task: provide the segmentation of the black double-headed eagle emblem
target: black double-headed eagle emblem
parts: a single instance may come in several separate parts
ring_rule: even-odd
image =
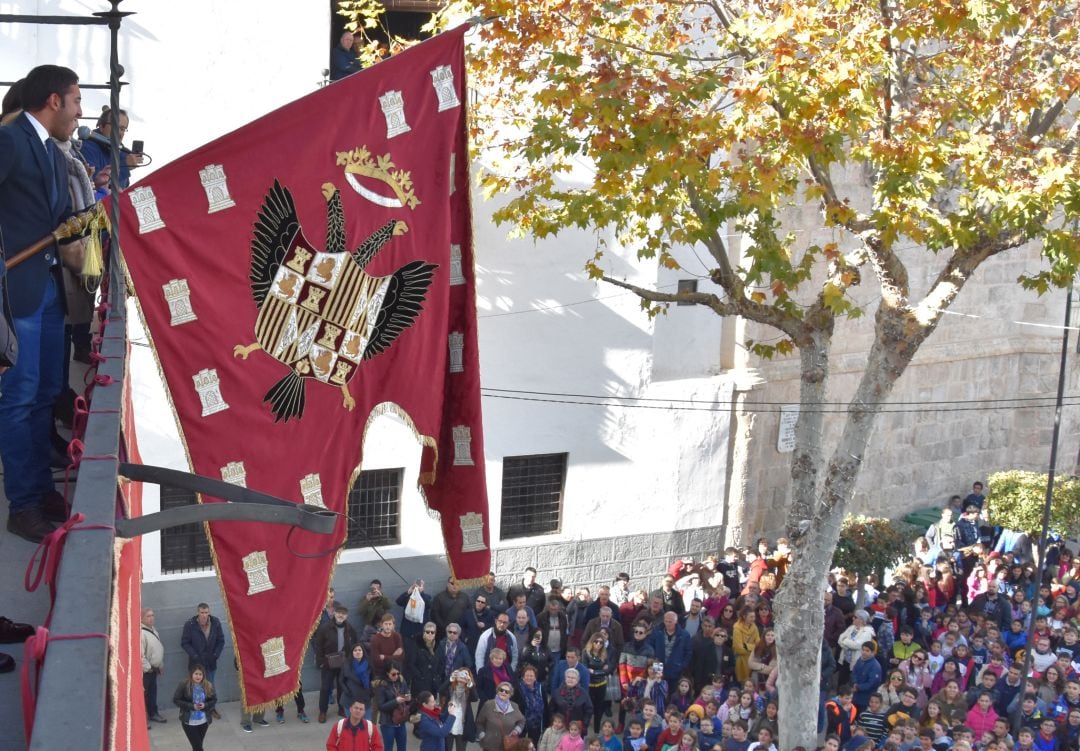
[[[362,363],[384,352],[418,317],[437,265],[417,260],[408,263],[387,277],[374,277],[365,272],[368,264],[388,241],[409,231],[407,224],[399,219],[386,222],[353,251],[346,252],[344,214],[339,190],[329,182],[321,187],[327,206],[327,233],[325,250],[318,250],[304,236],[290,192],[276,180],[266,195],[255,223],[251,247],[250,288],[259,311],[255,324],[255,342],[234,347],[234,356],[245,358],[259,348],[291,370],[264,395],[277,422],[304,415],[306,380],[311,379],[340,388],[344,406],[350,410],[356,406],[347,385]]]

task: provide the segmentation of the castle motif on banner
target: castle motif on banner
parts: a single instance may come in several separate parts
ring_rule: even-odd
[[[379,97],[380,105],[386,121],[388,139],[409,132],[411,128],[406,121],[404,111],[404,101],[400,91],[389,91]]]
[[[448,65],[443,65],[435,68],[430,73],[439,104],[438,111],[442,112],[460,106],[455,86],[452,68]]]
[[[467,553],[480,551],[486,549],[483,538],[484,521],[482,514],[471,512],[458,517],[462,536],[462,544],[461,553]]]
[[[233,461],[220,468],[222,480],[225,482],[244,487],[246,487],[246,469],[242,461]]]
[[[269,575],[267,551],[254,551],[243,558],[243,567],[248,579],[248,589],[247,594],[250,596],[262,592],[275,589]]]
[[[285,660],[285,652],[284,639],[281,637],[274,637],[264,642],[260,645],[264,663],[264,677],[269,677],[287,672],[289,668]]]
[[[136,214],[139,225],[139,235],[144,234],[166,227],[158,211],[156,198],[151,187],[145,186],[132,189],[128,195]]]
[[[218,164],[209,164],[198,173],[208,200],[208,213],[214,213],[235,206],[235,203],[230,196],[226,182],[226,177],[223,166]]]
[[[460,332],[453,332],[448,335],[449,349],[449,372],[454,373],[459,373],[464,371],[463,353],[464,345],[464,335]]]
[[[203,369],[193,376],[194,384],[202,405],[202,417],[206,417],[228,409],[229,405],[225,402],[220,390],[220,383],[216,369]]]
[[[164,296],[170,311],[170,326],[176,326],[198,320],[190,301],[190,290],[186,279],[173,279],[162,287]]]
[[[470,426],[460,425],[452,428],[453,439],[454,443],[454,457],[453,464],[457,466],[470,466],[474,465],[471,453],[471,430]]]
[[[320,475],[316,473],[312,473],[307,475],[300,480],[301,493],[305,504],[326,508],[322,495],[322,488]]]

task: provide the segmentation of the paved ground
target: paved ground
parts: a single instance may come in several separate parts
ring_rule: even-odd
[[[269,727],[254,726],[254,733],[244,733],[240,724],[241,710],[238,702],[218,705],[223,719],[214,721],[208,731],[205,746],[208,750],[221,749],[244,751],[317,751],[324,748],[332,725],[338,718],[334,715],[329,716],[326,724],[320,724],[316,721],[318,692],[304,692],[311,720],[309,724],[301,723],[296,716],[295,706],[290,705],[286,708],[284,724],[277,724],[271,711],[266,718],[271,723]],[[162,715],[169,720],[166,724],[153,723],[150,730],[151,750],[156,751],[191,751],[179,723],[177,709],[164,710],[164,702],[158,701],[162,706]],[[413,751],[419,748],[419,741],[408,732],[408,750]],[[159,700],[164,698],[159,687]]]

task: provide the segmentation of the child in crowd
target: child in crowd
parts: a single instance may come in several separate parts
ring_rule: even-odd
[[[585,743],[582,734],[583,724],[577,720],[572,720],[568,726],[567,733],[561,737],[556,746],[554,751],[585,751]]]
[[[555,712],[551,717],[550,725],[542,734],[536,751],[554,751],[562,739],[567,733],[565,725],[565,718],[561,713]]]

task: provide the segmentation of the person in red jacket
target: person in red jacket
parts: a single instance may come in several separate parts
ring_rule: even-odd
[[[383,744],[380,732],[375,729],[370,721],[365,719],[366,705],[361,701],[357,700],[350,705],[348,718],[340,720],[332,726],[331,731],[326,742],[326,751],[383,751]]]

